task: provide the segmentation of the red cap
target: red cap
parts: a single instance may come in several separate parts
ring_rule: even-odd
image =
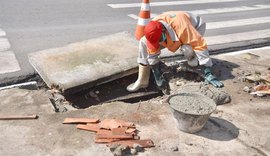
[[[158,49],[159,47],[159,41],[161,37],[162,33],[162,24],[159,22],[155,21],[151,21],[145,26],[144,33],[144,34],[147,40],[146,44],[149,49],[154,50]]]

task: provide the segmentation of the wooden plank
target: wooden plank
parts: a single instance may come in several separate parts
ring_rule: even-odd
[[[32,119],[36,119],[39,117],[36,115],[29,115],[25,116],[0,116],[0,120],[17,120]]]

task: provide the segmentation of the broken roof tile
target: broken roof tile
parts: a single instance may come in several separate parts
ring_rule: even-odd
[[[87,123],[98,123],[99,121],[99,119],[85,118],[65,118],[65,121],[64,119],[63,124],[72,124]]]
[[[111,130],[113,135],[122,135],[126,134],[127,127],[121,127],[119,128],[114,128]]]
[[[80,124],[75,127],[78,129],[85,130],[95,132],[97,132],[100,128],[98,124],[86,124],[88,125],[82,124]]]
[[[132,133],[136,131],[136,128],[128,128],[126,131],[126,133]]]
[[[134,138],[133,134],[124,134],[126,133],[120,134],[112,134],[114,133],[110,130],[107,130],[101,129],[99,130],[98,130],[96,134],[96,138],[101,139],[132,139]]]
[[[121,139],[102,139],[96,138],[95,141],[97,143],[110,143],[115,141],[119,141]]]
[[[115,119],[105,119],[103,120],[99,123],[100,127],[106,129],[110,129],[122,127],[135,127],[135,124],[130,122],[127,122],[123,120]]]

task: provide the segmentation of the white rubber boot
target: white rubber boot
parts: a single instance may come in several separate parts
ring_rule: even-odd
[[[135,83],[130,84],[127,88],[128,91],[130,92],[134,92],[142,88],[147,88],[149,84],[150,72],[150,67],[148,66],[144,66],[140,64],[139,63],[139,67],[138,78]]]

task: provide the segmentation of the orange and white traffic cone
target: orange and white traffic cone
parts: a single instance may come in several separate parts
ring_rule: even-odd
[[[140,11],[137,25],[136,29],[135,34],[136,39],[139,40],[144,36],[144,29],[146,25],[150,20],[150,7],[149,0],[143,0],[143,2],[142,2]]]

